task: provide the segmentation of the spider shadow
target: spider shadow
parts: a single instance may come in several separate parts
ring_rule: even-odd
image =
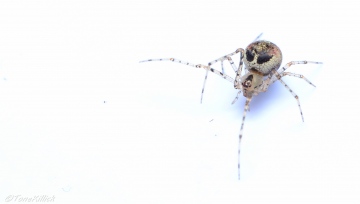
[[[295,99],[285,87],[279,82],[276,82],[268,88],[267,92],[260,93],[256,96],[254,96],[250,104],[250,111],[247,112],[246,118],[247,122],[253,121],[253,118],[256,118],[256,122],[260,124],[264,128],[268,125],[274,125],[273,121],[285,121],[287,120],[285,112],[291,108],[294,113],[299,114],[293,116],[295,117],[290,119],[295,121],[300,120],[297,122],[301,122],[300,113],[297,107],[297,104]],[[242,114],[244,109],[246,98],[242,97],[234,104],[236,107],[238,118],[242,118]],[[295,90],[296,93],[301,92]],[[300,100],[302,98],[300,94]],[[239,104],[240,102],[240,106],[235,104]],[[296,86],[293,87],[296,89]]]

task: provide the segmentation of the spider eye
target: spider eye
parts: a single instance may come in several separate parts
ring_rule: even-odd
[[[248,62],[250,62],[254,60],[254,56],[251,51],[247,50],[246,51],[246,58]]]

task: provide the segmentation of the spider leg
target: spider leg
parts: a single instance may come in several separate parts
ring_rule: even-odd
[[[222,74],[223,72],[225,74],[224,66],[223,65],[223,61],[221,61]]]
[[[236,89],[240,89],[240,91],[242,87],[240,81],[241,83],[241,78],[243,63],[244,51],[245,50],[241,49],[240,54],[240,58],[239,67],[236,72],[236,75],[234,83],[234,88]]]
[[[208,63],[208,66],[210,66],[220,61],[221,63],[222,61],[222,69],[223,67],[223,61],[228,60],[234,71],[235,72],[239,71],[238,70],[238,69],[235,65],[231,57],[232,56],[237,54],[238,53],[244,53],[244,50],[241,48],[237,49],[236,51],[224,56],[212,61]]]
[[[208,71],[210,71],[219,76],[227,80],[232,83],[234,83],[234,79],[231,77],[215,69],[210,67],[210,65],[208,66],[200,64],[195,65],[195,64],[185,61],[179,59],[171,58],[163,58],[159,59],[151,59],[140,61],[140,63],[146,62],[157,61],[169,61],[178,63],[182,64],[196,68],[202,68],[206,70],[206,73],[203,85],[201,97],[201,103],[205,85],[207,78]],[[234,53],[236,53],[235,51]]]
[[[263,34],[264,33],[260,33],[252,42],[254,42],[260,39]]]
[[[200,103],[202,103],[203,96],[206,82],[208,73],[208,71],[206,71],[205,78],[203,84],[201,95],[201,99]],[[223,65],[223,61],[225,60],[219,60],[221,61],[221,65],[222,73],[225,74],[224,66]],[[215,61],[217,62],[216,59]]]
[[[217,70],[212,68],[209,66],[204,65],[200,64],[195,65],[195,64],[188,62],[173,58],[163,58],[159,59],[151,59],[140,61],[140,63],[146,62],[157,61],[168,61],[175,62],[186,65],[197,68],[202,68],[206,70],[210,71],[219,76],[227,80],[232,83],[234,83],[234,79],[231,77]]]
[[[272,80],[274,75],[273,75],[271,72],[266,80],[265,79],[262,86],[263,86],[259,92],[266,92],[268,88],[273,82]]]
[[[289,87],[282,79],[281,81],[281,76],[282,78],[281,74],[280,74],[274,70],[273,72],[274,74],[277,78],[277,80],[279,80],[285,87],[294,97],[297,101],[301,116],[302,118],[303,123],[304,121],[304,119],[302,111],[300,104],[299,98]]]
[[[210,71],[227,80],[232,83],[234,83],[234,79],[229,76],[225,74],[224,73],[210,67],[211,66],[200,65],[196,65],[198,66],[205,69],[206,71],[204,80],[201,94],[201,104],[202,102],[203,96],[206,82],[207,78],[208,71]]]
[[[314,64],[322,64],[322,62],[308,61],[292,61],[288,63],[285,65],[285,66],[280,69],[279,68],[279,72],[280,74],[290,67],[290,66],[298,64],[311,64],[309,63]]]
[[[281,77],[286,76],[290,76],[297,77],[303,79],[308,83],[313,86],[316,87],[313,83],[312,83],[306,78],[302,75],[288,72],[283,72],[279,75],[281,75]],[[273,82],[276,81],[275,79]]]
[[[237,94],[237,95],[234,100],[233,99],[232,105],[237,101],[242,91],[240,90]],[[250,113],[250,107],[249,105],[248,110]]]
[[[242,122],[239,135],[238,152],[238,178],[240,181],[240,153],[241,141],[243,133],[243,128],[245,120],[246,114],[247,110],[248,112],[249,105],[252,99],[253,98],[247,98],[246,101],[243,114]]]
[[[206,70],[205,77],[203,84],[201,95],[201,98],[200,103],[202,103],[203,95],[206,82],[208,74],[208,71],[210,70]]]
[[[240,55],[242,56],[243,54],[242,53],[244,52],[242,48],[240,48],[236,50],[236,51],[224,56],[212,61],[208,63],[208,66],[210,66],[220,61],[221,63],[222,72],[221,73],[225,76],[224,68],[223,63],[225,60],[229,61],[229,62],[232,67],[235,73],[236,72],[237,72],[239,68],[236,67],[233,60],[232,60],[231,56],[235,55],[240,52],[241,53]],[[206,72],[205,78],[203,84],[203,86],[201,96],[201,102],[202,104],[202,100],[205,86],[207,78],[207,74]],[[242,57],[241,58],[240,56],[240,60],[239,67],[242,67]]]
[[[232,103],[233,104],[237,101],[241,93],[241,89],[237,94],[235,98]]]
[[[241,77],[243,64],[244,50],[241,50],[240,52],[240,56],[239,67],[237,71],[236,72],[236,77],[234,83],[234,87],[235,89],[239,89],[240,90],[237,94],[237,95],[233,101],[232,104],[234,104],[238,99],[241,93],[241,89],[242,87],[240,81],[241,81]]]

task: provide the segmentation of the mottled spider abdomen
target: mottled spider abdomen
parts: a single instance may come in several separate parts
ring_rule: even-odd
[[[281,51],[278,46],[277,46],[272,42],[260,40],[262,41],[256,41],[247,46],[245,53],[244,62],[248,70],[254,70],[259,72],[264,75],[268,75],[273,69],[277,70],[280,66],[282,61],[282,55]]]

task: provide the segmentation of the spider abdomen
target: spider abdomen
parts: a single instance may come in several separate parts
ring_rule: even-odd
[[[262,40],[260,41],[256,41],[247,46],[245,53],[244,62],[248,70],[254,70],[264,75],[268,75],[271,71],[275,69],[276,70],[281,66],[282,58],[282,54],[280,48],[272,42]]]

